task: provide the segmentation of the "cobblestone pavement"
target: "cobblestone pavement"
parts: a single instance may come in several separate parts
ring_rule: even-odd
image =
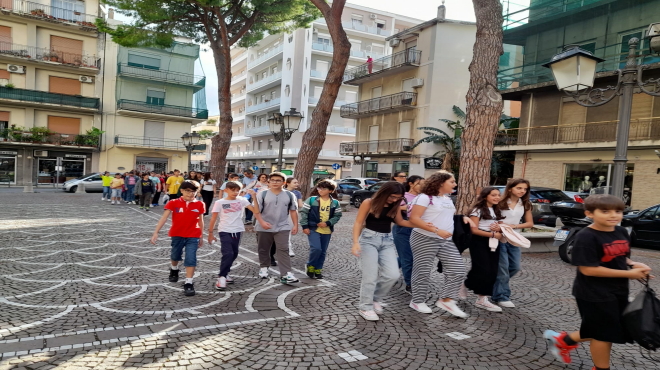
[[[237,281],[224,293],[213,288],[220,260],[219,245],[206,245],[200,250],[196,297],[184,297],[180,283],[168,283],[169,240],[164,231],[156,247],[147,242],[163,208],[144,213],[135,206],[102,204],[99,195],[48,193],[32,194],[0,193],[2,211],[0,226],[0,286],[0,369],[35,368],[108,369],[112,368],[347,369],[591,369],[587,344],[578,349],[572,365],[561,365],[548,355],[541,334],[547,327],[566,330],[576,329],[580,320],[570,290],[575,271],[553,254],[524,254],[522,273],[511,282],[517,307],[500,313],[487,312],[473,307],[474,295],[460,305],[471,315],[468,319],[457,319],[434,308],[433,315],[418,314],[407,306],[410,299],[399,282],[388,297],[386,311],[379,322],[365,322],[356,309],[360,275],[356,259],[350,253],[350,232],[356,212],[346,213],[333,237],[323,280],[310,280],[302,273],[308,248],[303,234],[293,237],[296,256],[292,259],[301,283],[288,286],[257,278],[258,267],[254,233],[245,234],[241,253],[232,271]],[[642,358],[636,345],[617,346],[613,353],[613,369],[658,369],[658,364]],[[632,255],[660,270],[660,252],[636,250]],[[429,306],[438,296],[429,295]]]

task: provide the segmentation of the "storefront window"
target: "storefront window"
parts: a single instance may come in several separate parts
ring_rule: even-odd
[[[6,156],[0,156],[0,182],[9,182],[14,183],[15,181],[16,161],[16,157],[10,156],[12,157]]]
[[[564,190],[566,191],[590,193],[591,194],[605,194],[610,192],[612,176],[613,164],[589,163],[572,163],[566,165],[565,183]],[[624,199],[629,206],[630,203],[630,197],[632,190],[634,168],[634,164],[628,164],[627,167],[624,185]]]
[[[393,166],[394,172],[393,170],[393,175],[398,173],[400,172],[404,172],[407,176],[409,173],[409,161],[395,161]]]
[[[377,177],[378,175],[378,162],[367,162],[365,166],[365,177]]]
[[[38,184],[49,184],[54,183],[61,184],[69,180],[79,178],[85,174],[85,160],[81,159],[71,160],[64,159],[62,162],[63,171],[59,172],[59,178],[57,178],[56,164],[58,160],[54,159],[49,159],[39,158],[38,163]]]

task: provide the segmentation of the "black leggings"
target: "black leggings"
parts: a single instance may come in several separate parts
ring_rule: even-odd
[[[206,211],[205,211],[204,215],[208,215],[211,210],[210,211],[211,204],[213,200],[214,193],[215,192],[206,190],[202,190],[201,193],[202,198],[204,203],[206,207]]]
[[[465,282],[465,286],[477,295],[490,296],[492,295],[494,285],[497,277],[499,260],[499,251],[490,252],[489,243],[489,238],[476,235],[472,235],[471,241],[469,247],[471,262],[471,269],[468,273]]]
[[[157,205],[159,201],[160,195],[161,197],[161,193],[160,191],[155,193],[152,200],[152,204],[156,204]]]

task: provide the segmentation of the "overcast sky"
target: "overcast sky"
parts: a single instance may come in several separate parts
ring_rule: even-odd
[[[439,0],[348,0],[349,3],[368,7],[392,13],[420,19],[426,21],[435,17],[437,13],[437,8],[442,2]],[[199,62],[196,67],[198,75],[202,71],[207,76],[206,87],[206,99],[210,115],[218,115],[217,84],[217,79],[211,50],[201,53]],[[471,0],[445,0],[446,12],[446,17],[450,19],[459,20],[474,21],[474,13]]]

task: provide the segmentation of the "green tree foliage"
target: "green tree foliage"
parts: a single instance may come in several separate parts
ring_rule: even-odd
[[[423,143],[432,143],[440,145],[443,149],[431,155],[435,157],[440,154],[444,154],[442,169],[456,173],[458,172],[458,159],[460,154],[461,138],[462,131],[464,127],[461,122],[465,120],[465,114],[463,110],[457,106],[453,106],[452,109],[457,118],[456,120],[440,119],[440,121],[446,123],[450,133],[438,128],[432,127],[419,127],[418,130],[423,130],[427,136],[414,143],[412,147],[413,149]]]
[[[198,132],[202,140],[213,137],[216,133],[216,132],[212,130],[205,129],[198,131]]]

